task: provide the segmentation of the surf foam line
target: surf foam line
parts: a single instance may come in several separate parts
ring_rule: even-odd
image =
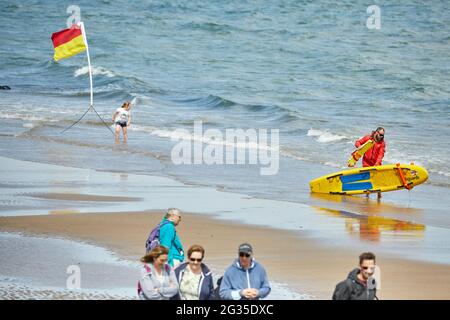
[[[193,133],[185,129],[177,129],[172,132],[153,132],[157,135],[166,137],[170,137],[172,141],[179,142],[171,149],[171,159],[173,164],[178,165],[197,165],[201,164],[212,165],[260,165],[260,175],[274,175],[278,173],[279,169],[279,129],[270,129],[270,133],[265,129],[225,129],[225,133],[218,129],[209,129],[203,131],[203,121],[195,121]],[[270,136],[270,144],[267,140]]]

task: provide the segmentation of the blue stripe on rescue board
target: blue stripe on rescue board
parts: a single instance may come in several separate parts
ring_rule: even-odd
[[[340,179],[343,184],[359,181],[363,180],[367,180],[370,179],[370,172],[363,172],[365,173],[360,173],[349,175],[341,176]]]
[[[361,190],[365,190],[372,189],[373,187],[371,182],[362,182],[360,183],[351,183],[343,184],[342,187],[342,191],[348,191]]]

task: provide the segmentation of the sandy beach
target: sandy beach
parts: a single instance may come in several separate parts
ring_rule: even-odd
[[[146,238],[168,208],[178,208],[184,213],[178,232],[185,249],[196,243],[206,247],[206,260],[216,281],[237,256],[238,244],[251,242],[256,258],[266,268],[273,288],[269,299],[331,299],[335,287],[359,264],[358,257],[362,252],[374,252],[380,272],[379,299],[450,299],[450,139],[450,98],[449,55],[450,13],[447,1],[367,3],[363,1],[160,1],[83,1],[79,4],[3,0],[0,18],[4,31],[0,58],[0,299],[134,299]],[[354,148],[370,138],[376,142],[353,167],[401,164],[388,174],[383,166],[347,173],[349,158],[357,159]],[[311,188],[310,182],[326,175],[323,183],[340,187],[330,192]],[[77,268],[82,269],[82,285],[72,288],[66,281]],[[409,171],[411,178],[400,167],[411,164],[421,167]],[[418,186],[407,181],[424,181]]]
[[[218,269],[223,269],[229,265],[236,254],[236,248],[241,242],[248,241],[254,246],[255,258],[266,267],[271,280],[286,283],[295,291],[307,293],[316,299],[329,299],[337,282],[344,279],[349,271],[357,264],[357,257],[360,252],[351,248],[335,250],[331,249],[297,233],[266,228],[243,225],[232,221],[225,221],[190,213],[184,213],[178,232],[186,248],[194,243],[202,244],[206,249],[206,263]],[[70,213],[58,215],[8,217],[0,217],[0,231],[50,236],[55,236],[84,241],[106,247],[126,259],[138,260],[143,252],[143,244],[150,229],[161,219],[163,210],[154,210],[142,212],[93,213]],[[377,262],[382,271],[381,289],[378,295],[380,299],[449,299],[450,268],[446,265],[427,263],[400,259],[387,255],[379,254]]]

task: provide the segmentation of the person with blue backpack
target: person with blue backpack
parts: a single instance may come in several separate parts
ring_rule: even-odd
[[[159,244],[169,249],[168,260],[168,264],[173,267],[177,267],[180,263],[184,261],[184,255],[183,246],[180,239],[177,234],[176,229],[181,220],[181,211],[176,208],[169,208],[166,212],[165,216],[160,224],[159,237]]]

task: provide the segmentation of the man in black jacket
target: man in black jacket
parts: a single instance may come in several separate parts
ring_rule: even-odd
[[[375,271],[375,261],[376,259],[374,254],[370,252],[360,254],[359,259],[359,268],[356,268],[349,273],[347,279],[337,284],[332,299],[335,300],[372,300],[377,299],[376,294],[376,286],[375,279],[372,277]]]

